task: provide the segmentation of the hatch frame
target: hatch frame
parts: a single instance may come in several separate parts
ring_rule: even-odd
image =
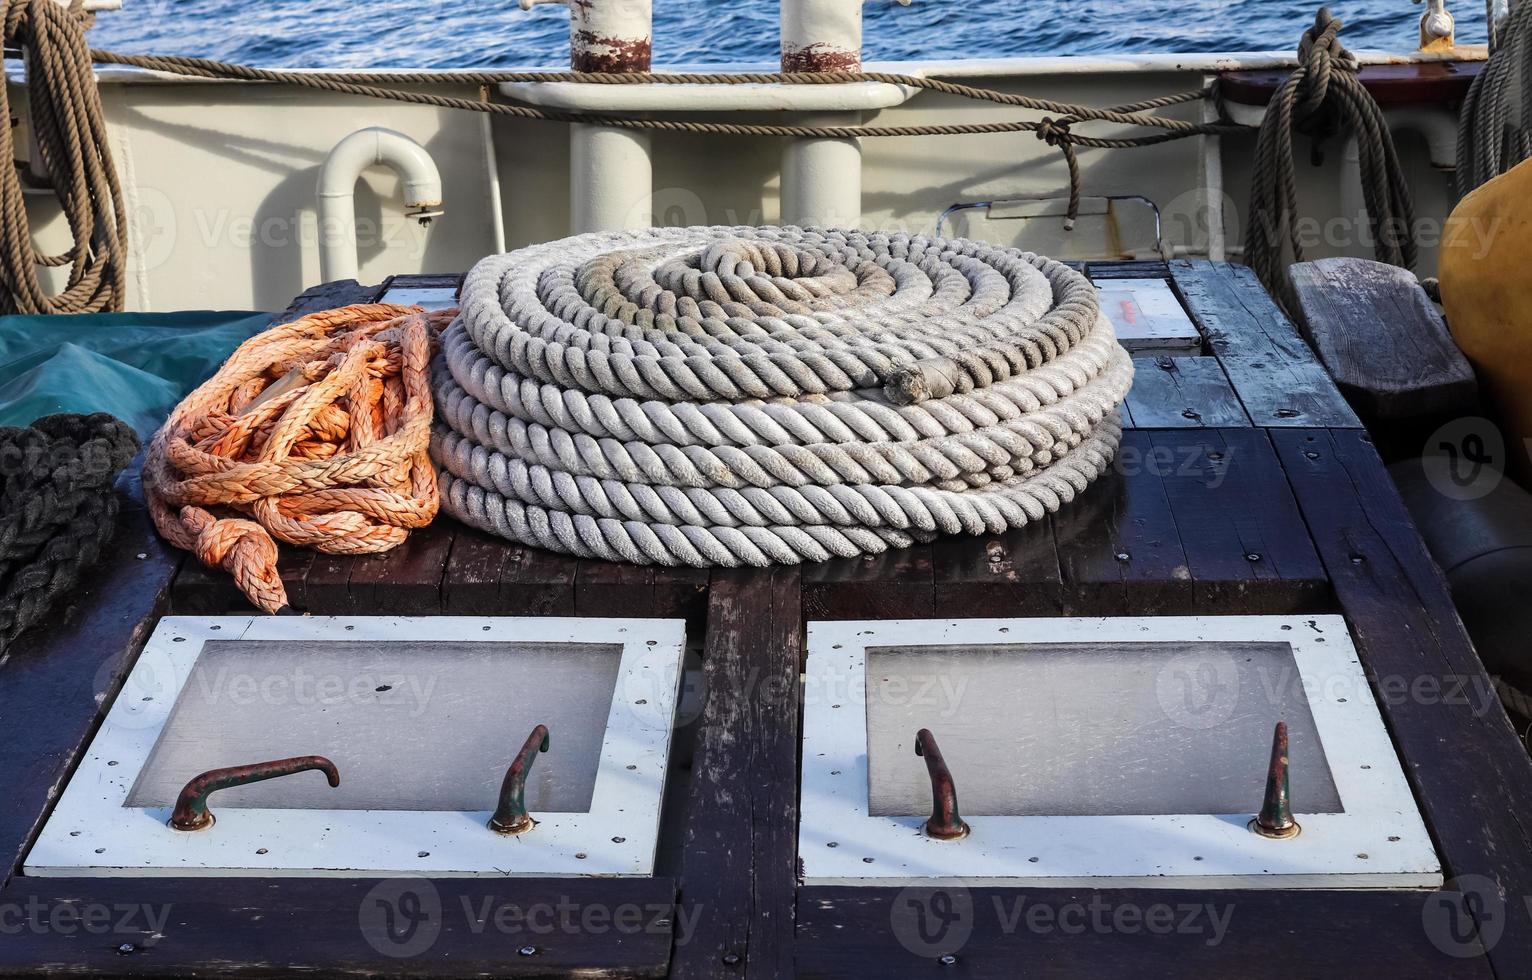
[[[960,881],[965,887],[1365,888],[1436,888],[1442,885],[1441,866],[1342,616],[1137,617],[810,622],[807,635],[799,840],[804,885],[896,886]],[[1252,813],[1221,814],[964,816],[972,832],[961,840],[936,840],[922,832],[927,815],[870,816],[867,648],[1034,646],[1083,643],[1276,642],[1290,644],[1314,723],[1344,809],[1341,813],[1305,813],[1300,787],[1292,802],[1303,832],[1287,840],[1270,840],[1249,830]],[[960,805],[964,774],[953,768]],[[1345,697],[1315,696],[1314,691],[1335,693],[1340,684]],[[910,766],[924,764],[911,752]]]
[[[685,626],[682,620],[533,617],[249,617],[166,617],[160,620],[26,860],[23,873],[37,877],[278,876],[359,878],[398,875],[441,877],[652,877],[681,676]],[[185,832],[169,829],[170,806],[126,807],[125,803],[172,715],[207,640],[541,643],[621,648],[617,675],[588,812],[533,812],[538,825],[530,832],[509,838],[488,830],[489,810],[248,809],[211,802],[218,821],[209,831]],[[508,766],[518,746],[506,745],[503,755]],[[237,758],[231,765],[265,761]]]

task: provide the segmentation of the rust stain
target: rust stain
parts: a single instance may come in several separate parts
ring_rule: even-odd
[[[650,70],[652,54],[652,42],[650,38],[619,38],[603,37],[589,31],[574,32],[571,53],[571,69],[578,72],[611,73],[646,72]]]
[[[824,44],[815,44],[802,48],[782,51],[781,64],[783,73],[816,73],[861,70],[861,56],[859,51],[835,48]]]

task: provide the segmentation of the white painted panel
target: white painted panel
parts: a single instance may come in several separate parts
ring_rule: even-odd
[[[1184,352],[1200,348],[1200,334],[1167,281],[1160,279],[1104,279],[1096,282],[1102,309],[1111,321],[1121,344],[1130,351],[1165,351]]]
[[[455,287],[432,287],[396,286],[391,288],[379,299],[380,303],[403,305],[417,305],[428,311],[442,310],[455,308],[458,304]]]
[[[171,618],[161,620],[25,864],[27,874],[43,876],[259,875],[642,876],[652,872],[684,640],[684,623],[665,620],[339,617]],[[262,784],[292,783],[292,807],[272,808],[251,790],[253,805],[241,806],[234,790],[214,794],[209,802],[218,822],[207,831],[184,833],[168,828],[168,805],[129,806],[129,795],[181,702],[206,698],[188,685],[210,640],[245,642],[278,654],[271,662],[280,671],[295,669],[293,643],[316,650],[335,640],[384,652],[385,658],[352,662],[354,669],[405,665],[412,650],[419,677],[447,671],[454,656],[465,675],[441,681],[457,697],[487,669],[483,657],[463,657],[462,648],[471,643],[511,660],[519,647],[539,655],[552,669],[519,675],[530,682],[520,698],[549,707],[566,695],[549,696],[548,685],[568,682],[594,700],[582,710],[602,726],[588,807],[582,812],[536,809],[539,769],[559,772],[553,761],[566,743],[552,724],[550,751],[533,762],[528,801],[538,826],[519,837],[503,837],[486,830],[490,809],[456,810],[346,809],[307,808],[331,792],[316,773],[306,773]],[[450,703],[420,712],[412,723],[406,711],[387,715],[402,730],[381,738],[376,724],[348,724],[368,716],[368,692],[357,691],[358,704],[341,708],[344,752],[376,750],[391,762],[417,769],[442,759],[468,758],[453,741],[472,737],[502,775],[531,728],[508,740],[502,732],[453,726]],[[291,725],[315,725],[325,710],[270,715],[273,750],[256,757],[219,760],[222,766],[281,759]],[[212,712],[203,720],[252,751],[259,745],[248,720],[220,723]],[[583,648],[594,658],[589,678],[559,680],[578,665],[561,651]],[[409,792],[422,792],[435,777],[414,771],[399,781]],[[599,660],[619,648],[615,677]],[[343,789],[359,772],[340,765]],[[271,698],[302,700],[292,692]]]
[[[965,884],[1279,888],[1438,887],[1441,868],[1340,616],[843,622],[809,624],[805,697],[800,849],[806,881],[813,884],[899,884],[961,879]],[[1186,771],[1216,782],[1240,777],[1212,772],[1240,756],[1221,743],[1258,734],[1254,770],[1244,775],[1257,796],[1264,783],[1271,711],[1301,726],[1290,692],[1246,683],[1238,660],[1254,654],[1248,644],[1287,646],[1321,753],[1293,774],[1292,799],[1301,834],[1288,840],[1269,840],[1248,830],[1254,807],[1223,813],[1088,813],[1088,807],[1062,802],[1047,813],[1020,805],[1021,815],[969,811],[968,798],[999,808],[1008,793],[982,785],[991,773],[964,770],[965,759],[1058,771],[1058,759],[1032,761],[1031,753],[1068,751],[1069,733],[1094,722],[1073,715],[1069,687],[1103,683],[1077,670],[1031,686],[997,678],[996,646],[1009,658],[1047,660],[1046,646],[1091,645],[1119,658],[1137,646],[1156,661],[1152,703],[1146,700],[1146,679],[1104,682],[1137,699],[1135,705],[1102,703],[1094,685],[1078,690],[1080,707],[1113,714],[1125,726],[1175,724]],[[933,730],[951,768],[971,835],[959,841],[934,841],[921,831],[928,812],[874,814],[870,798],[900,799],[897,787],[868,788],[902,758],[925,787],[925,763],[898,743],[893,721],[883,744],[878,722],[869,741],[869,716],[919,721],[933,704],[939,708]],[[1119,810],[1138,776],[1125,756],[1100,765],[1082,752],[1070,760],[1087,790],[1081,794]],[[1013,738],[1018,724],[994,698],[1008,696],[1050,700],[1056,734],[1027,744]],[[948,685],[946,693],[917,683],[895,683],[887,665],[892,657],[918,657],[923,649],[937,652],[929,675]],[[942,712],[977,709],[996,729],[989,746],[960,729],[944,741]],[[971,673],[952,665],[952,648],[990,648]],[[1313,781],[1326,761],[1338,802]],[[1068,780],[1057,779],[1051,790],[1059,800]],[[1048,664],[1031,664],[1034,680],[1050,669]],[[906,801],[884,809],[916,810]],[[1198,789],[1202,802],[1219,797]],[[917,664],[909,679],[925,676]]]

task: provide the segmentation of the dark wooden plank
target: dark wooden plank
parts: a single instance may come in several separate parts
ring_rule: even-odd
[[[1303,427],[1360,428],[1360,422],[1313,353],[1284,314],[1276,306],[1248,267],[1219,263],[1177,260],[1171,263],[1174,284],[1222,366],[1254,425],[1268,427]]]
[[[1460,105],[1470,86],[1484,66],[1484,61],[1464,61],[1428,61],[1412,64],[1384,64],[1363,66],[1358,78],[1380,106]],[[1226,100],[1245,105],[1266,106],[1273,93],[1283,85],[1291,74],[1291,69],[1259,69],[1219,73],[1220,96]]]
[[[1064,587],[1065,609],[1070,614],[1099,615],[1133,615],[1195,612],[1195,597],[1188,562],[1162,479],[1163,471],[1175,463],[1157,458],[1148,431],[1126,431],[1114,466],[1078,497],[1051,517]]]
[[[0,944],[0,975],[13,976],[170,977],[230,976],[523,977],[664,977],[675,935],[674,882],[670,879],[396,879],[172,879],[14,879],[0,898],[22,921]]]
[[[310,313],[361,303],[372,302],[380,292],[380,287],[375,285],[363,285],[352,279],[328,282],[312,287],[301,294],[276,318],[277,322],[285,323]]]
[[[45,621],[16,640],[0,665],[0,720],[7,734],[0,743],[0,847],[0,879],[9,878],[75,764],[84,742],[96,726],[101,705],[109,703],[168,600],[170,582],[182,557],[160,541],[145,510],[137,483],[135,470],[118,483],[124,499],[116,533],[97,566],[85,573],[76,591],[62,600]],[[14,942],[7,934],[0,947]]]
[[[442,613],[442,583],[457,523],[442,518],[424,528],[413,531],[403,543],[381,554],[357,556],[351,560],[351,573],[348,585],[351,608],[362,615],[416,615]]]
[[[295,612],[302,613],[309,611],[310,600],[308,596],[306,582],[309,571],[315,559],[315,553],[309,550],[290,545],[279,544],[278,571],[287,595],[289,605]]]
[[[1478,407],[1478,385],[1471,366],[1449,334],[1444,319],[1411,272],[1386,264],[1357,258],[1341,257],[1294,264],[1288,270],[1298,317],[1305,336],[1343,392],[1364,417],[1387,420],[1473,413]]]
[[[918,544],[907,549],[894,549],[881,554],[806,564],[803,568],[803,601],[807,618],[827,620],[919,618],[935,616],[932,549],[930,545]]]
[[[706,616],[710,569],[690,567],[654,567],[653,572],[654,606],[653,615],[659,618],[679,618],[687,621],[689,630],[703,627]]]
[[[170,590],[168,612],[177,615],[219,615],[236,611],[246,613],[256,610],[240,591],[229,574],[221,569],[209,568],[193,555],[188,554],[174,580]]]
[[[575,558],[533,548],[512,546],[502,570],[499,597],[504,615],[573,615],[575,611],[575,586],[578,564]]]
[[[1168,279],[1170,275],[1168,263],[1162,260],[1095,261],[1087,263],[1085,272],[1093,280],[1144,278]]]
[[[442,579],[443,611],[450,615],[495,615],[501,610],[499,596],[502,573],[514,545],[463,524],[457,528]]]
[[[1496,882],[1508,907],[1489,928],[1504,932],[1488,952],[1500,976],[1523,976],[1532,960],[1532,922],[1523,903],[1532,882],[1532,826],[1523,816],[1532,810],[1532,764],[1498,701],[1451,602],[1443,576],[1425,549],[1399,496],[1365,434],[1353,431],[1291,430],[1270,433],[1378,696],[1378,700],[1449,876],[1481,876]]]
[[[1154,457],[1163,468],[1163,483],[1185,556],[1199,610],[1225,613],[1271,614],[1316,611],[1329,602],[1328,579],[1265,430],[1248,429],[1160,432],[1150,434]]]
[[[799,567],[717,570],[712,579],[703,665],[704,696],[687,808],[679,920],[696,922],[688,941],[676,945],[672,976],[680,980],[707,977],[778,978],[792,976],[796,866],[799,667],[802,644]]]
[[[588,560],[579,560],[575,576],[575,609],[578,615],[596,617],[654,617],[654,567]]]
[[[1134,428],[1230,428],[1250,425],[1250,420],[1217,359],[1212,357],[1160,355],[1134,358],[1135,377],[1125,405]]]
[[[970,889],[954,884],[943,888],[806,888],[799,891],[798,976],[808,978],[955,976],[1007,980],[1023,977],[1089,978],[1093,980],[1201,977],[1284,980],[1386,976],[1394,980],[1493,976],[1483,957],[1470,955],[1480,948],[1476,942],[1458,943],[1450,933],[1453,910],[1460,910],[1461,898],[1452,892],[1385,891],[1122,889]]]
[[[577,567],[576,559],[522,546],[465,526],[458,526],[442,580],[443,611],[455,615],[573,615],[575,611],[574,586]]]
[[[348,615],[355,612],[349,588],[350,579],[356,559],[351,556],[316,553],[309,566],[304,582],[304,588],[309,604],[309,612],[318,615]]]
[[[1051,524],[1044,519],[998,535],[944,537],[933,543],[934,615],[944,618],[1047,616],[1060,615],[1064,609],[1062,579]]]

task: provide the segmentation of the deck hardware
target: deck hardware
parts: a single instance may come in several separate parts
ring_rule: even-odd
[[[340,778],[337,768],[330,760],[320,756],[304,756],[207,771],[189,781],[179,795],[168,824],[174,830],[186,832],[205,830],[213,826],[215,817],[208,807],[208,800],[212,793],[226,789],[313,770],[324,772],[332,789],[339,786]]]
[[[926,834],[934,839],[945,840],[961,839],[969,834],[970,827],[960,816],[954,780],[930,729],[921,729],[916,735],[915,754],[925,759],[932,786],[933,814],[924,824]]]
[[[487,824],[495,833],[511,836],[522,834],[532,829],[536,823],[527,812],[524,798],[526,777],[537,754],[549,750],[550,742],[549,729],[540,723],[532,731],[506,773],[500,793],[497,809]]]
[[[1270,838],[1283,839],[1295,836],[1302,830],[1293,817],[1290,805],[1289,788],[1288,734],[1285,722],[1278,722],[1275,727],[1270,764],[1262,809],[1249,826],[1255,833]]]

